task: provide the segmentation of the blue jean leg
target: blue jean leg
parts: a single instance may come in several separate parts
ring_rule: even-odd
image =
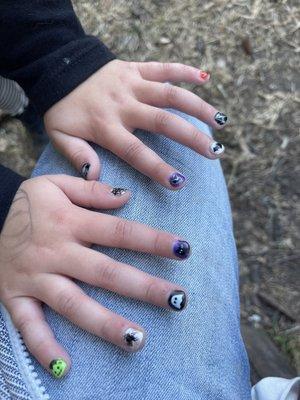
[[[55,380],[33,360],[36,370],[52,399],[157,400],[230,400],[249,400],[250,390],[248,361],[240,333],[239,321],[238,270],[236,250],[232,229],[231,214],[226,186],[219,161],[208,160],[165,137],[140,130],[134,133],[169,163],[187,176],[187,186],[178,192],[169,191],[138,172],[106,150],[96,147],[102,162],[101,180],[114,186],[131,188],[133,194],[130,202],[121,209],[110,211],[111,214],[138,221],[165,230],[179,234],[190,242],[193,254],[188,260],[181,262],[124,250],[94,247],[118,260],[135,266],[147,272],[181,284],[186,288],[189,294],[189,303],[187,309],[180,313],[168,311],[145,303],[132,300],[86,284],[78,283],[87,294],[115,312],[142,325],[148,332],[148,339],[145,348],[137,354],[128,354],[114,346],[78,328],[45,306],[46,316],[58,339],[71,355],[73,365],[69,375],[62,381]],[[65,173],[76,176],[74,169],[48,145],[39,161],[33,175]],[[200,121],[177,110],[167,109],[185,119],[203,131],[209,133],[208,127]]]

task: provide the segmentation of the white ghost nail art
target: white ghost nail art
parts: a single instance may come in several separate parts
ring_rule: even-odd
[[[182,291],[174,291],[170,296],[168,302],[171,308],[172,308],[177,311],[178,311],[182,310],[185,306],[186,302],[186,296],[184,292]]]

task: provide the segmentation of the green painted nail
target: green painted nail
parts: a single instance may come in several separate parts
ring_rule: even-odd
[[[55,378],[59,378],[63,377],[65,371],[67,367],[67,363],[62,359],[54,359],[56,360],[52,360],[49,366],[50,369],[52,374]]]

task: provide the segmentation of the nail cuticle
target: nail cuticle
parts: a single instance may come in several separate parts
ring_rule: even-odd
[[[184,183],[186,179],[185,176],[178,172],[174,172],[174,173],[170,175],[169,180],[171,186],[176,187],[176,188],[182,186]]]
[[[178,240],[174,242],[173,247],[173,251],[175,255],[179,258],[184,259],[188,258],[191,252],[190,246],[188,242],[186,241],[180,240]]]
[[[217,124],[222,125],[223,125],[227,122],[228,118],[226,115],[220,112],[217,112],[214,117],[214,121],[215,120]]]
[[[86,181],[89,171],[91,165],[89,163],[85,163],[85,165],[84,163],[81,169],[81,175]]]
[[[186,306],[186,296],[185,292],[180,290],[176,290],[171,293],[168,299],[168,303],[171,308],[176,311],[182,311]]]
[[[65,373],[67,368],[67,364],[63,359],[59,358],[60,359],[55,359],[50,362],[49,366],[52,376],[59,379],[63,377]]]

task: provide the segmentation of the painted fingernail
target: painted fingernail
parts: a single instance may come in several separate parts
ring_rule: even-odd
[[[173,247],[173,251],[176,256],[183,259],[187,258],[190,254],[190,246],[188,242],[186,241],[178,240],[174,242]]]
[[[180,311],[184,309],[186,304],[186,295],[183,291],[179,290],[175,290],[177,291],[172,292],[170,296],[169,295],[168,303],[172,309],[173,309],[176,311]]]
[[[129,189],[121,188],[114,188],[110,190],[112,191],[111,192],[114,196],[119,197],[125,194],[128,190]]]
[[[220,112],[217,112],[214,117],[215,121],[220,125],[224,125],[227,121],[227,119],[228,119],[226,115]]]
[[[88,163],[86,163],[82,166],[81,171],[81,176],[85,179],[87,179],[88,173],[90,168],[90,164]]]
[[[225,150],[225,148],[221,143],[217,142],[213,142],[210,146],[210,150],[212,154],[217,155],[218,155],[222,154]]]
[[[205,71],[200,71],[200,78],[202,79],[206,79],[209,75],[209,73]]]
[[[60,359],[56,359],[52,360],[49,366],[51,372],[53,376],[53,377],[58,378],[58,379],[63,377],[65,373],[67,368],[67,364],[63,359],[59,358]]]
[[[179,187],[184,183],[186,179],[185,176],[178,172],[174,172],[169,178],[169,181],[171,185],[171,186],[175,187]]]
[[[144,336],[143,332],[137,330],[132,328],[128,328],[125,332],[124,336],[124,340],[126,344],[131,350],[135,350],[139,348],[141,346]]]

